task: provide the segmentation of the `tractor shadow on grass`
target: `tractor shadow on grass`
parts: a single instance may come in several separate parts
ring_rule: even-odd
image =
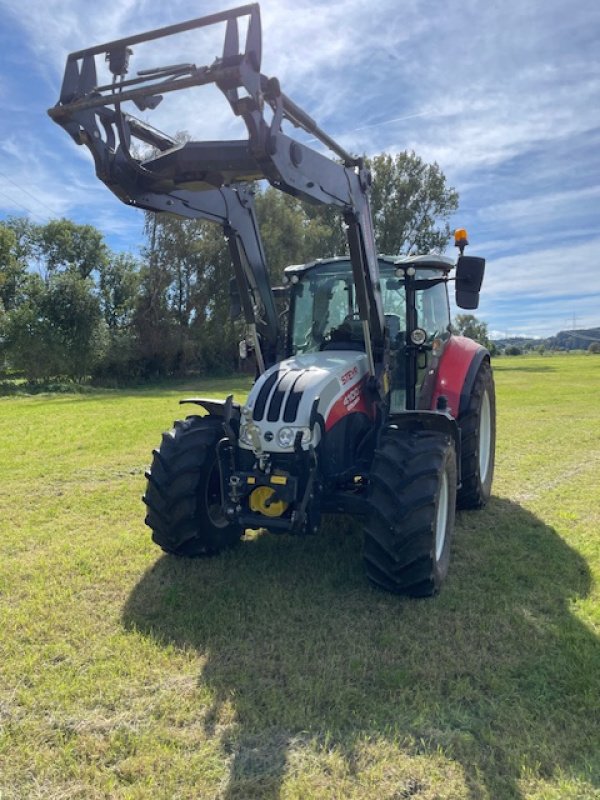
[[[600,642],[570,610],[590,590],[590,577],[585,560],[537,517],[506,499],[494,498],[486,510],[459,514],[450,576],[440,596],[424,601],[401,599],[369,589],[362,574],[360,530],[336,520],[321,537],[301,539],[263,535],[214,560],[198,561],[161,557],[136,586],[124,608],[124,623],[166,644],[195,649],[207,658],[199,679],[215,696],[214,707],[200,709],[208,736],[216,736],[231,766],[227,788],[215,796],[227,800],[278,799],[283,781],[296,781],[294,796],[396,799],[407,797],[523,798],[523,780],[531,780],[541,796],[566,797],[543,793],[544,780],[557,787],[562,775],[590,791],[600,786],[597,702],[600,695]],[[235,723],[219,727],[224,708],[234,712]],[[373,778],[373,763],[380,763],[381,776]]]

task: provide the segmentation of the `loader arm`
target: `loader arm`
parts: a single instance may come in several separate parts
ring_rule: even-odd
[[[361,159],[354,158],[318,127],[314,121],[281,91],[278,80],[261,74],[261,17],[258,4],[252,4],[78,51],[68,55],[59,103],[47,112],[79,144],[86,145],[93,155],[97,176],[121,201],[146,210],[169,212],[188,218],[208,220],[221,225],[227,238],[247,324],[255,331],[259,368],[266,368],[260,347],[266,348],[266,363],[273,361],[278,334],[278,322],[264,252],[253,207],[252,182],[266,178],[275,188],[317,204],[333,205],[341,210],[346,226],[359,314],[363,325],[370,374],[379,374],[385,357],[383,308],[369,200],[370,176]],[[233,111],[246,124],[248,139],[229,141],[192,141],[181,143],[122,110],[125,103],[132,102],[142,111],[155,109],[166,93],[213,83],[223,92]],[[132,46],[218,24],[226,25],[222,55],[206,67],[188,63],[139,70],[135,77],[127,78]],[[332,153],[331,157],[287,135],[281,128],[285,121],[309,133]],[[99,83],[96,57],[103,57],[113,78]],[[247,23],[244,48],[240,47],[241,20]],[[145,158],[138,151],[140,144],[153,149]]]

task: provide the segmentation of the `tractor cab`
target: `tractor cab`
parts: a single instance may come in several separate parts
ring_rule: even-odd
[[[427,375],[435,366],[450,335],[450,314],[447,289],[448,272],[455,266],[450,258],[428,255],[404,257],[379,257],[380,285],[385,317],[386,345],[389,349],[391,386],[390,409],[393,413],[428,404],[429,398],[422,397],[427,387]],[[290,316],[286,348],[288,356],[327,351],[365,351],[364,323],[359,317],[350,259],[342,257],[289,266],[284,273],[284,282],[290,289]]]

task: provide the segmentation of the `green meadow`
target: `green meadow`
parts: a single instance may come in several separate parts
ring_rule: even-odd
[[[538,356],[498,358],[494,362],[498,401],[498,444],[494,496],[486,510],[458,514],[449,579],[438,597],[416,601],[383,594],[368,587],[361,564],[361,527],[347,518],[327,518],[319,536],[302,539],[250,531],[236,549],[210,560],[183,560],[163,555],[150,540],[141,501],[151,450],[175,418],[190,412],[177,399],[190,394],[244,397],[250,383],[245,379],[199,381],[151,389],[0,398],[0,794],[1,800],[211,800],[347,800],[505,800],[591,800],[600,794],[600,355]]]

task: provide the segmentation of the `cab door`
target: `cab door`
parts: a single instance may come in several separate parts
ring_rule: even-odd
[[[442,277],[442,273],[435,270],[420,270],[419,278],[433,280],[430,286],[417,290],[416,296],[417,318],[418,326],[426,332],[426,342],[417,357],[417,380],[416,405],[418,409],[429,409],[431,405],[431,399],[440,358],[445,344],[450,337],[450,313],[446,281],[434,284],[433,279]]]

